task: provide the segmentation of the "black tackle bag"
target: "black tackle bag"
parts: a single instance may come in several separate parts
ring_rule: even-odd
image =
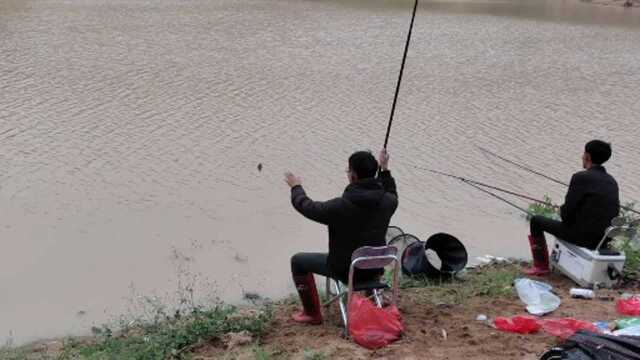
[[[557,347],[555,347],[543,354],[540,360],[640,360],[640,337],[634,336],[617,336],[600,334],[583,330],[577,332],[564,343]]]

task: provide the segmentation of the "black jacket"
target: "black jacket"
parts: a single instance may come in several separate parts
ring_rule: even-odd
[[[395,182],[389,171],[382,171],[377,178],[369,178],[347,186],[342,196],[323,202],[311,200],[306,194],[302,186],[296,186],[291,189],[291,198],[294,208],[308,219],[327,225],[329,233],[329,245],[328,266],[332,276],[346,283],[348,279],[349,268],[353,251],[362,246],[386,246],[385,236],[390,220],[398,205],[398,200]],[[355,279],[366,280],[382,273],[378,269],[374,271],[356,271]]]
[[[576,244],[594,249],[602,238],[607,227],[611,225],[611,220],[619,214],[620,207],[618,186],[616,180],[608,174],[603,166],[593,165],[590,169],[576,173],[572,176],[568,191],[566,195],[565,202],[561,207],[561,214],[562,222],[568,226],[573,234]]]

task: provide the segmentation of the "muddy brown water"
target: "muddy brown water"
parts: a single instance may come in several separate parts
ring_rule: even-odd
[[[406,1],[296,1],[292,0],[144,1],[34,1],[0,0],[0,338],[17,344],[37,338],[86,333],[89,328],[131,311],[140,314],[144,295],[168,301],[184,296],[193,283],[195,299],[217,296],[229,302],[240,302],[244,291],[277,298],[292,292],[288,261],[293,252],[326,250],[325,228],[305,220],[292,210],[282,174],[286,169],[302,175],[310,196],[323,200],[340,193],[345,185],[346,158],[354,149],[378,149],[382,144],[412,5]],[[422,238],[439,231],[451,232],[466,244],[471,255],[528,256],[526,241],[527,224],[515,210],[471,188],[416,170],[413,165],[437,168],[538,196],[548,193],[559,202],[565,189],[488,158],[474,148],[478,143],[564,180],[579,168],[582,144],[595,136],[612,141],[615,153],[608,168],[620,181],[623,199],[640,199],[639,141],[640,135],[640,11],[616,6],[598,6],[572,1],[459,1],[424,1],[419,8],[389,148],[402,202],[393,223]]]

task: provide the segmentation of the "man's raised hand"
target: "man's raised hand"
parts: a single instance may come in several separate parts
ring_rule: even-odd
[[[298,185],[301,185],[301,178],[297,176],[290,172],[285,172],[285,182],[292,188]]]
[[[389,155],[384,147],[381,151],[380,151],[378,160],[380,168],[384,171],[388,170]]]

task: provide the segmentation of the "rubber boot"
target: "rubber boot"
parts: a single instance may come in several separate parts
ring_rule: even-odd
[[[317,325],[322,323],[322,319],[321,308],[313,274],[309,272],[309,274],[298,276],[292,276],[303,307],[303,311],[294,313],[292,317],[295,322]]]
[[[529,234],[529,241],[533,259],[533,267],[523,269],[524,273],[531,276],[542,276],[547,274],[550,272],[549,263],[549,255],[547,247],[546,240],[544,236],[536,238]]]

